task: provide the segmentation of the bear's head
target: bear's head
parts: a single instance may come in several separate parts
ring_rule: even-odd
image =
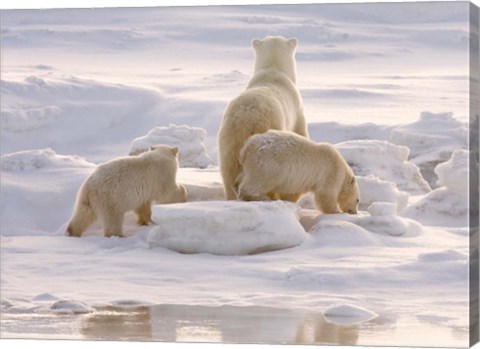
[[[359,201],[360,201],[360,197],[358,184],[356,178],[353,174],[347,174],[343,184],[338,198],[338,202],[340,209],[344,212],[351,214],[357,214]]]
[[[296,82],[296,74],[295,51],[298,42],[296,38],[287,39],[280,36],[268,36],[263,39],[252,39],[252,46],[255,52],[255,73],[261,70],[274,68],[284,73],[294,82]]]
[[[170,156],[173,156],[174,158],[178,158],[179,152],[179,148],[177,147],[171,147],[166,145],[156,144],[158,145],[154,145],[150,146],[149,151],[158,153],[159,154]]]

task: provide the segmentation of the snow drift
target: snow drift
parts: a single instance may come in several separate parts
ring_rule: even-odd
[[[91,167],[95,165],[86,161],[84,158],[77,156],[70,156],[58,155],[51,148],[42,149],[21,151],[1,156],[1,167],[2,171],[14,172],[17,171],[25,171],[38,170],[46,168],[78,167]]]

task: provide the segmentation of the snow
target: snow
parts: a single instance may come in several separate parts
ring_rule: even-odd
[[[474,167],[467,155],[469,100],[468,3],[453,2],[441,4],[359,4],[256,7],[88,9],[82,10],[2,11],[1,152],[1,203],[0,208],[2,313],[94,313],[99,306],[161,304],[259,306],[348,314],[358,323],[371,320],[363,316],[356,317],[360,309],[384,319],[408,318],[441,319],[442,328],[456,333],[455,347],[468,345],[468,264],[469,248],[467,164]],[[246,87],[254,64],[250,39],[270,34],[299,38],[297,56],[298,82],[304,102],[310,137],[313,141],[334,143],[354,169],[360,188],[360,214],[324,215],[315,210],[309,193],[294,207],[281,202],[224,203],[216,137],[225,105]],[[155,224],[139,228],[132,213],[125,216],[126,238],[104,238],[99,224],[93,225],[80,240],[63,235],[79,188],[97,164],[159,142],[179,146],[182,156],[177,181],[187,187],[188,203],[153,207]]]
[[[205,203],[205,202],[154,206],[151,219],[159,226],[151,230],[147,239],[151,247],[164,247],[182,253],[209,253],[219,255],[238,255],[253,254],[283,249],[299,245],[305,238],[306,234],[296,216],[295,209],[280,201],[272,202],[237,202],[216,201]]]
[[[367,209],[369,213],[373,216],[395,215],[397,212],[397,207],[396,205],[389,202],[374,202]]]

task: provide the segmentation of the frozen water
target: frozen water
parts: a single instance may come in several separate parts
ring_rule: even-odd
[[[396,144],[408,146],[411,150],[410,156],[410,160],[420,168],[423,176],[429,183],[433,187],[437,187],[436,178],[434,173],[434,168],[440,163],[448,160],[454,150],[461,148],[467,148],[468,130],[468,124],[453,117],[452,113],[438,113],[422,112],[420,119],[413,123],[398,127],[392,130],[390,141]]]
[[[164,144],[178,147],[180,151],[179,158],[179,163],[180,167],[192,167],[205,168],[213,164],[212,158],[207,154],[205,146],[203,142],[206,136],[206,130],[196,127],[190,127],[186,125],[179,126],[171,124],[167,127],[157,127],[149,131],[146,136],[136,138],[132,143],[130,151],[130,155],[136,155],[149,149],[150,146],[157,144]]]
[[[434,190],[419,200],[406,207],[402,212],[403,216],[412,218],[424,224],[431,225],[458,226],[467,226],[469,217],[469,189],[468,185],[469,181],[469,152],[461,149],[453,152],[449,161],[438,164],[434,171],[438,176],[438,183],[441,187]]]
[[[454,151],[451,157],[448,161],[441,163],[435,167],[434,171],[438,178],[438,185],[443,186],[452,191],[466,198],[469,194],[469,153],[467,150],[459,149]]]
[[[429,185],[423,178],[417,166],[408,160],[410,152],[409,148],[405,146],[398,146],[385,141],[373,140],[356,140],[343,142],[336,145],[337,148],[345,158],[354,171],[357,176],[365,176],[372,175],[376,176],[382,180],[387,180],[395,183],[400,190],[408,192],[412,194],[423,194],[430,191]]]
[[[341,304],[339,305],[333,305],[329,307],[324,311],[324,315],[327,321],[342,325],[347,326],[360,323],[374,319],[379,315],[367,309],[357,306],[349,304]]]
[[[306,235],[295,214],[295,208],[280,201],[270,202],[256,202],[217,201],[213,202],[190,203],[167,205],[158,205],[153,207],[152,220],[159,225],[149,233],[148,240],[151,247],[164,247],[182,253],[210,253],[220,255],[237,255],[252,254],[292,247],[300,244]]]

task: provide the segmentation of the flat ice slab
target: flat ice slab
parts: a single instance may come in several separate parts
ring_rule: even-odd
[[[373,319],[377,317],[377,314],[367,309],[358,306],[347,304],[340,304],[338,305],[333,305],[328,308],[324,311],[324,315],[327,321],[338,325],[349,326],[362,323]]]
[[[179,204],[157,205],[152,208],[152,220],[159,225],[151,230],[148,237],[150,247],[162,247],[182,253],[209,253],[219,255],[243,255],[283,249],[299,245],[305,238],[307,234],[299,222],[296,213],[296,206],[281,201],[259,202],[225,201],[212,201],[208,202],[192,202]]]

